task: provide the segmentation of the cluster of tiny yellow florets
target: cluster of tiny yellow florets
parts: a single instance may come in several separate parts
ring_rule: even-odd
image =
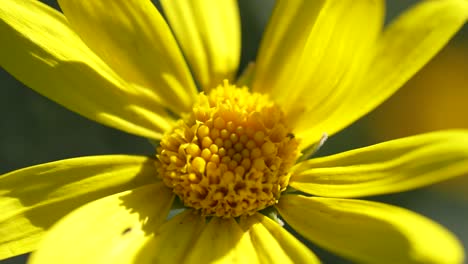
[[[294,163],[298,155],[298,143],[286,125],[284,116],[280,108],[262,95],[250,92],[245,88],[238,88],[226,82],[207,94],[200,94],[198,102],[194,107],[192,113],[181,119],[174,130],[166,134],[161,141],[157,156],[160,162],[160,174],[163,180],[181,199],[185,205],[200,210],[202,214],[223,217],[235,217],[246,214],[250,214],[276,203],[281,193],[288,185],[289,177],[288,170]]]

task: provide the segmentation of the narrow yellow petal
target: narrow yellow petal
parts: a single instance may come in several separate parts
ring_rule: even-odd
[[[141,249],[134,263],[159,263],[170,264],[189,263],[183,261],[189,253],[190,253],[195,242],[198,238],[205,225],[205,217],[202,217],[199,213],[189,210],[191,211],[186,211],[176,216],[161,226],[150,238]]]
[[[258,213],[252,216],[241,218],[240,224],[245,231],[249,232],[252,242],[258,256],[260,263],[321,263],[318,259],[303,243],[298,240],[291,234],[272,220]]]
[[[259,263],[255,250],[248,233],[242,230],[235,220],[231,218],[227,219],[222,219],[214,216],[202,232],[185,260],[185,263],[227,263],[225,264],[237,263],[241,264],[246,263]]]
[[[254,79],[252,81],[252,87],[253,91],[272,94],[275,99],[285,90],[290,91],[289,87],[297,88],[290,85],[286,86],[287,80],[292,80],[293,72],[297,70],[294,63],[298,62],[307,43],[310,34],[323,7],[325,0],[317,1],[311,1],[303,0],[301,1],[277,1],[271,18],[263,36],[256,62]]]
[[[318,133],[326,132],[330,135],[345,127],[375,108],[390,96],[420,69],[440,50],[468,19],[468,2],[464,0],[445,0],[443,1],[423,1],[404,13],[389,25],[381,35],[372,49],[366,50],[372,57],[367,69],[363,78],[355,78],[347,89],[346,96],[340,97],[340,102],[335,107],[334,111],[326,112],[312,112],[320,117],[327,116],[324,120],[307,119],[302,123],[304,131],[303,138],[316,138]],[[316,126],[310,130],[306,129],[310,124]],[[303,128],[300,124],[299,131]],[[326,103],[331,102],[328,98]]]
[[[70,28],[68,23],[62,14],[43,4],[38,1],[24,0],[4,0],[0,6],[0,66],[6,70],[22,82],[45,96],[86,117],[127,132],[150,138],[157,139],[166,131],[171,128],[171,119],[164,108],[160,106],[160,98],[150,96],[145,89],[129,84],[124,81],[84,44],[81,40]],[[135,111],[135,107],[147,109],[145,113]]]
[[[177,114],[191,110],[196,89],[188,67],[168,26],[159,12],[149,0],[128,1],[124,0],[115,0],[110,4],[104,1],[58,0],[60,6],[71,26],[89,47],[129,83],[136,84],[144,88],[148,93],[158,97],[162,100],[162,104]]]
[[[237,70],[240,58],[241,35],[240,32],[240,22],[237,3],[235,0],[225,0],[221,1],[213,0],[178,1],[164,0],[161,3],[168,20],[191,67],[197,80],[205,92],[221,84],[224,79],[232,80]]]
[[[380,203],[360,200],[313,197],[307,197],[296,195],[283,195],[277,207],[281,215],[289,225],[306,238],[322,247],[360,263],[429,263],[448,264],[463,263],[464,255],[462,246],[452,234],[439,225],[426,218],[404,209]]]
[[[36,249],[38,240],[44,235],[44,231],[51,227],[58,220],[76,208],[96,199],[151,183],[156,181],[156,170],[153,159],[141,156],[108,155],[110,156],[100,156],[77,158],[43,164],[14,171],[0,176],[0,207],[3,211],[0,215],[0,259],[22,254]]]
[[[468,130],[445,131],[434,132],[390,141],[359,149],[349,151],[331,156],[313,159],[297,164],[293,169],[294,171],[290,181],[290,186],[307,193],[320,196],[335,197],[355,197],[390,193],[414,189],[468,173]]]
[[[133,263],[148,239],[158,228],[166,218],[172,203],[173,195],[170,189],[160,182],[110,196],[97,200],[77,209],[54,225],[41,242],[37,251],[32,254],[30,263],[71,263],[123,263]]]
[[[356,83],[362,76],[371,58],[371,50],[383,24],[384,10],[384,1],[377,0],[355,1],[279,1],[276,7],[262,43],[257,61],[257,66],[253,81],[253,90],[268,93],[279,103],[283,106],[290,121],[295,129],[295,134],[303,140],[303,148],[319,140],[324,131],[331,135],[334,131],[328,126],[323,125],[336,110],[343,100],[348,97],[351,91],[350,87]]]
[[[354,113],[350,115],[342,115],[346,123],[352,122],[370,111],[387,99],[437,54],[466,22],[468,18],[468,0],[445,0],[443,1],[423,1],[408,10],[390,24],[384,31],[377,44],[377,51],[370,65],[370,69],[366,74],[364,82],[354,96],[350,97],[351,111],[345,109],[346,113]]]

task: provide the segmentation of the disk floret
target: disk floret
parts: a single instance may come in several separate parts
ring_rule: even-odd
[[[279,106],[270,101],[266,96],[256,93],[251,93],[245,88],[239,88],[226,82],[207,94],[200,94],[192,113],[178,121],[177,125],[171,132],[166,134],[161,141],[157,156],[160,162],[159,171],[164,182],[179,196],[186,206],[200,210],[202,214],[228,218],[254,213],[276,203],[282,191],[286,189],[290,176],[287,171],[294,163],[298,155],[298,141],[287,126],[284,115]]]

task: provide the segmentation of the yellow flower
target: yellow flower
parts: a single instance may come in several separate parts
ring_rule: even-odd
[[[30,263],[215,263],[319,263],[317,257],[279,224],[283,220],[304,237],[324,248],[356,261],[378,263],[463,263],[462,245],[447,230],[423,217],[395,206],[351,198],[410,190],[468,172],[468,131],[437,132],[395,140],[322,158],[307,159],[328,135],[332,135],[374,108],[394,92],[429,60],[465,22],[468,16],[468,2],[461,0],[428,1],[411,8],[383,30],[384,1],[278,1],[262,42],[255,66],[236,82],[235,78],[240,50],[239,18],[235,1],[161,1],[171,29],[149,0],[111,1],[58,0],[64,15],[34,0],[4,0],[0,6],[0,65],[14,76],[43,95],[93,120],[159,142],[155,156],[112,155],[76,158],[39,165],[11,172],[0,177],[0,257],[4,258],[35,250]],[[170,210],[176,199],[184,204],[184,210]]]

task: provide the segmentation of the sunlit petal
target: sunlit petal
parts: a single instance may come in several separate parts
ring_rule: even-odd
[[[79,208],[58,222],[47,234],[36,252],[32,255],[30,263],[122,263],[132,263],[149,237],[157,230],[166,218],[172,203],[173,193],[162,183],[156,183],[100,199]]]
[[[240,224],[245,231],[249,232],[253,244],[261,264],[262,263],[320,263],[317,257],[301,242],[276,222],[258,213],[252,216],[246,217],[240,219]]]
[[[336,125],[334,120],[329,120],[330,116],[336,111],[344,99],[349,97],[352,90],[350,88],[360,80],[372,55],[372,48],[381,29],[384,16],[384,1],[377,0],[355,1],[279,1],[276,7],[262,43],[257,61],[257,66],[253,81],[253,90],[268,93],[283,106],[297,136],[303,140],[303,148],[319,140],[324,132],[331,134],[335,132],[331,127]]]
[[[349,151],[322,158],[311,159],[296,165],[290,181],[291,186],[304,192],[319,196],[338,197],[356,197],[405,191],[425,186],[468,173],[468,131],[459,130],[429,133],[395,140],[359,149]]]
[[[163,263],[167,264],[190,263],[183,261],[191,251],[194,245],[205,225],[205,218],[198,213],[191,210],[182,213],[176,216],[164,224],[152,235],[141,249],[134,263]]]
[[[311,241],[338,254],[354,260],[360,263],[450,263],[462,263],[464,258],[463,248],[456,238],[444,228],[428,219],[404,209],[393,206],[375,202],[347,199],[312,197],[307,197],[296,195],[284,195],[277,207],[282,217],[297,231]]]
[[[119,74],[127,82],[138,85],[152,96],[160,98],[163,105],[177,114],[191,109],[196,89],[190,73],[176,42],[166,22],[153,4],[148,0],[125,1],[127,0],[101,1],[59,0],[59,4],[71,26],[88,46]]]
[[[193,70],[194,74],[202,88],[206,92],[220,84],[224,79],[228,79],[232,81],[237,69],[239,63],[241,46],[240,25],[237,2],[234,0],[225,0],[221,1],[215,0],[174,1],[170,0],[161,1],[168,20],[189,63]]]
[[[0,207],[3,211],[0,215],[0,259],[28,252],[36,249],[38,240],[43,236],[45,230],[49,228],[58,220],[76,208],[93,200],[157,181],[153,159],[141,156],[112,155],[77,158],[48,163],[22,169],[5,174],[0,177]]]
[[[340,98],[340,103],[333,111],[326,113],[314,112],[312,113],[326,119],[317,122],[312,119],[306,119],[303,124],[305,131],[303,138],[316,137],[316,134],[325,132],[330,135],[350,124],[376,107],[389,97],[428,62],[440,50],[468,19],[468,1],[462,0],[446,0],[442,1],[423,1],[407,11],[390,24],[379,38],[374,48],[365,52],[374,55],[362,80],[356,77],[352,82],[346,96]],[[307,130],[307,126],[317,126],[310,130]]]
[[[250,238],[249,233],[243,231],[236,221],[233,218],[223,219],[217,217],[213,217],[203,230],[188,256],[185,260],[186,263],[237,263],[241,264],[246,263],[259,263],[254,247]]]
[[[145,89],[129,84],[123,80],[86,46],[76,34],[71,30],[67,21],[62,14],[43,4],[38,1],[24,0],[5,0],[0,6],[0,41],[2,45],[0,52],[0,66],[31,88],[70,109],[91,119],[127,132],[150,138],[159,139],[163,132],[171,128],[172,121],[165,109],[161,107],[160,100],[157,96],[150,96]]]

